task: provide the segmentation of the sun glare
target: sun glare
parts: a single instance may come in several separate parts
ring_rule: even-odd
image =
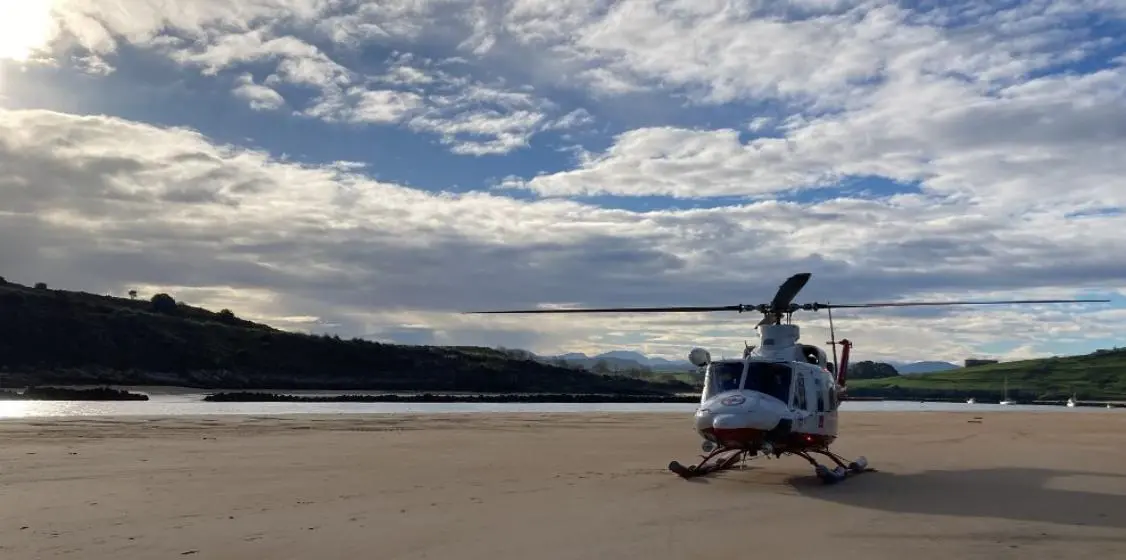
[[[24,61],[32,57],[36,50],[45,47],[49,41],[53,24],[51,12],[54,0],[0,0],[0,59]]]

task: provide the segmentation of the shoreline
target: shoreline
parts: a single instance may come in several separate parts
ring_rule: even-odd
[[[698,439],[689,428],[693,423],[691,412],[659,411],[548,411],[445,412],[415,411],[389,413],[331,412],[252,414],[205,413],[178,415],[128,415],[16,417],[0,418],[0,436],[7,437],[22,434],[28,439],[50,439],[61,433],[73,433],[83,439],[111,438],[122,430],[144,429],[146,434],[129,433],[129,437],[150,437],[161,431],[169,435],[207,432],[213,429],[246,428],[298,436],[296,431],[383,432],[385,427],[394,431],[427,431],[437,429],[459,429],[472,430],[482,427],[516,424],[531,431],[542,425],[553,425],[580,428],[612,427],[619,424],[634,424],[653,421],[652,430],[663,430],[671,427],[688,429],[688,438],[695,442],[686,449],[687,456],[698,456]],[[1009,422],[1011,417],[1030,416],[1042,417],[1039,413],[1024,411],[998,411],[994,416],[972,411],[940,411],[865,410],[843,412],[841,417],[858,423],[841,425],[841,438],[865,426],[904,423],[957,422],[953,425],[973,425],[970,421],[991,420]],[[414,420],[426,420],[418,424],[403,424]],[[101,434],[103,428],[110,430]]]
[[[680,405],[699,404],[700,396],[694,393],[651,395],[628,393],[547,393],[524,392],[518,393],[428,392],[329,391],[315,390],[291,391],[213,391],[182,387],[124,386],[101,385],[95,386],[71,386],[26,387],[23,392],[13,388],[0,389],[0,402],[64,402],[75,403],[149,401],[151,396],[159,398],[192,397],[180,403],[247,404],[283,403],[293,405],[339,404],[440,405],[444,404],[585,405]],[[872,403],[935,404],[994,407],[1000,403],[986,401],[970,404],[958,399],[899,399],[869,396],[851,397],[844,395],[843,403]],[[1080,401],[1074,408],[1111,410],[1126,407],[1126,403],[1111,401]],[[1017,403],[1021,407],[1064,407],[1064,401],[1034,400]]]
[[[29,437],[52,437],[51,427],[72,427],[76,429],[93,429],[99,427],[128,428],[140,426],[157,430],[174,430],[178,432],[188,429],[203,431],[216,427],[239,425],[274,428],[288,433],[293,425],[304,426],[303,430],[366,431],[373,427],[388,425],[400,426],[403,420],[424,419],[427,423],[409,429],[430,429],[447,425],[457,427],[464,422],[470,430],[475,426],[501,423],[522,422],[522,427],[533,428],[538,424],[558,422],[565,425],[586,426],[593,420],[597,426],[599,421],[634,423],[649,417],[656,422],[692,426],[692,417],[683,411],[653,411],[561,411],[539,412],[520,411],[478,412],[442,412],[418,411],[387,413],[346,412],[342,413],[315,412],[309,413],[241,414],[206,413],[179,415],[128,415],[14,417],[0,418],[0,437],[17,432],[27,432]],[[901,415],[903,419],[952,418],[962,417],[969,420],[981,417],[980,413],[957,411],[848,411],[841,416],[883,423],[891,416]],[[81,437],[87,438],[104,437],[92,432]],[[843,427],[841,434],[848,434],[849,427]],[[698,444],[689,448],[690,453],[698,448]]]
[[[188,410],[155,410],[75,409],[68,405],[61,410],[48,408],[0,409],[0,425],[19,425],[33,422],[41,426],[59,424],[78,425],[85,424],[110,426],[118,424],[147,423],[189,423],[196,422],[237,423],[270,420],[295,420],[338,419],[360,424],[398,418],[466,419],[535,418],[570,418],[585,419],[610,417],[635,418],[650,416],[656,418],[678,418],[690,422],[694,412],[693,407],[671,408],[666,405],[625,405],[619,408],[612,405],[601,408],[568,408],[539,405],[532,403],[526,406],[495,408],[479,408],[453,407],[443,409],[420,406],[408,406],[396,409],[342,409],[315,405],[297,408],[236,410],[196,406]],[[1074,417],[1102,418],[1113,423],[1126,416],[1112,410],[1093,408],[1080,412],[1062,407],[1039,406],[1018,408],[997,406],[987,409],[961,407],[954,409],[864,408],[857,410],[842,408],[839,413],[842,422],[869,417],[936,417],[976,419],[1034,415],[1058,418],[1065,422]]]
[[[575,393],[543,393],[469,394],[454,395],[437,393],[426,393],[410,395],[386,394],[353,394],[297,395],[285,393],[248,392],[220,392],[207,395],[202,401],[221,403],[251,403],[274,402],[297,403],[403,403],[408,404],[483,403],[498,404],[502,403],[557,404],[698,404],[701,397],[692,395],[672,395],[664,396],[617,394]]]

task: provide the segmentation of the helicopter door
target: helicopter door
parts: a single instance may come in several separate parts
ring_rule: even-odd
[[[799,410],[808,411],[808,403],[806,389],[805,377],[804,373],[800,371],[796,371],[795,379],[796,379],[793,393],[792,406]]]
[[[816,413],[821,414],[827,412],[828,408],[827,395],[824,387],[823,387],[821,378],[814,376],[814,390],[817,403]]]
[[[810,408],[810,402],[805,391],[805,373],[801,371],[794,371],[794,397],[790,406],[799,411],[797,418],[794,419],[794,427],[800,430],[806,430],[806,419],[811,415],[807,413]]]

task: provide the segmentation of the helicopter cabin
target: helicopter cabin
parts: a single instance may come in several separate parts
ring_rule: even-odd
[[[827,356],[823,349],[814,345],[802,344],[798,344],[803,360],[809,363],[824,368],[829,369],[832,364],[827,361]]]
[[[791,388],[793,376],[790,366],[783,362],[777,362],[733,360],[713,362],[709,364],[705,380],[705,388],[702,401],[722,392],[739,389],[756,391],[773,396],[786,403],[790,401]]]
[[[836,410],[839,404],[836,388],[832,385],[823,387],[821,378],[801,371],[795,372],[788,362],[753,360],[725,360],[712,362],[705,371],[705,387],[701,397],[701,403],[720,393],[738,389],[755,391],[772,396],[792,407],[810,412],[822,413]]]

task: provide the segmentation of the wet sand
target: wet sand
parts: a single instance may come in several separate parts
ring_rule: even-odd
[[[151,559],[522,559],[686,559],[740,556],[783,560],[814,558],[961,559],[1126,557],[1126,411],[1060,413],[844,413],[836,451],[850,458],[864,454],[878,471],[824,487],[802,459],[754,460],[744,469],[686,482],[665,470],[670,459],[691,462],[700,447],[685,414],[513,414],[509,415],[216,417],[0,420],[0,489],[0,558]]]

